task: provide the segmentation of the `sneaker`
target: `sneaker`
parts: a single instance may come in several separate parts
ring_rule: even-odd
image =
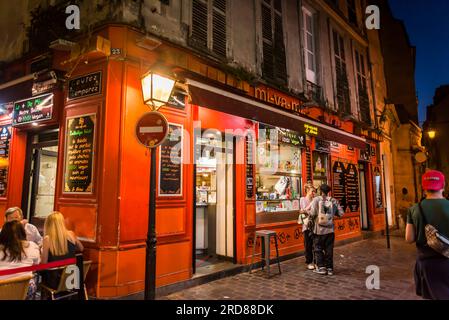
[[[314,270],[315,269],[315,265],[312,263],[310,264],[308,264],[307,267],[308,270]]]
[[[327,275],[331,276],[335,273],[333,273],[333,269],[331,268],[327,268]]]
[[[327,274],[327,272],[326,268],[322,267],[318,268],[317,267],[314,271],[313,269],[313,272],[318,274],[325,275]]]

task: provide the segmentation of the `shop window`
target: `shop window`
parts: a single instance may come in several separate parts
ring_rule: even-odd
[[[287,81],[286,54],[285,49],[283,29],[282,8],[281,0],[261,0],[262,39],[263,43],[262,48],[263,60],[262,67],[263,77],[268,80],[272,80],[286,85]]]
[[[375,199],[375,203],[376,209],[383,208],[383,203],[382,186],[382,182],[380,170],[377,166],[374,170],[374,185]]]
[[[303,22],[303,33],[304,55],[306,71],[306,80],[314,84],[317,84],[317,64],[316,57],[317,59],[316,50],[316,43],[315,20],[315,16],[312,10],[305,7],[302,8]]]
[[[256,199],[257,223],[265,223],[287,221],[296,219],[299,208],[299,201],[302,189],[301,178],[302,164],[301,149],[304,145],[305,137],[293,131],[259,124],[259,138],[257,144],[257,159],[256,184],[257,188]]]
[[[355,49],[355,60],[357,80],[358,97],[360,117],[360,120],[369,125],[372,125],[371,119],[369,99],[367,84],[367,80],[366,65],[365,58],[363,54],[361,54],[359,50]]]
[[[222,57],[226,57],[227,53],[227,41],[226,37],[227,27],[226,17],[227,5],[227,0],[192,0],[192,20],[191,27],[190,44],[194,47],[212,52],[218,56]]]
[[[336,100],[339,111],[344,114],[349,115],[351,114],[350,96],[349,87],[348,77],[347,73],[345,56],[344,41],[343,37],[339,33],[334,30],[333,33],[334,60],[335,64],[336,90]]]
[[[11,126],[0,126],[0,197],[6,197],[7,187],[8,183],[7,178],[8,180],[9,158],[9,147],[11,136]]]

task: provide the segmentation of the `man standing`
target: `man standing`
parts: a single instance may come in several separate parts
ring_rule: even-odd
[[[449,239],[449,201],[445,199],[443,193],[445,185],[445,178],[442,172],[432,170],[425,173],[422,177],[422,187],[426,194],[426,198],[409,209],[407,217],[406,236],[407,243],[416,243],[417,251],[417,258],[414,273],[416,290],[416,294],[426,299],[441,300],[449,300],[449,259],[437,252],[427,245],[427,241],[425,233],[425,221],[437,229],[439,233]]]
[[[41,246],[42,242],[42,238],[43,239],[38,230],[35,226],[29,223],[25,220],[23,218],[23,214],[22,210],[18,207],[12,207],[8,209],[7,209],[5,213],[5,218],[6,222],[14,221],[18,221],[22,223],[24,226],[26,233],[28,242],[29,241],[31,241],[35,243],[40,246]]]
[[[335,239],[334,226],[333,220],[334,216],[343,216],[344,212],[337,200],[329,196],[331,189],[332,188],[326,184],[320,185],[321,196],[316,197],[312,202],[310,216],[314,221],[313,234],[314,232],[314,250],[317,267],[313,272],[324,275],[333,275],[333,251]]]

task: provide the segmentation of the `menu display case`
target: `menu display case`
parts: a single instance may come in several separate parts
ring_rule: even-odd
[[[301,196],[302,185],[301,172],[302,167],[301,162],[301,148],[305,139],[297,133],[292,131],[261,125],[259,128],[259,139],[257,147],[256,196],[256,224],[296,220],[299,212],[299,200]]]

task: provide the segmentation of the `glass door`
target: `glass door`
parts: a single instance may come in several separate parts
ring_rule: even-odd
[[[368,230],[369,228],[368,212],[367,201],[366,183],[366,179],[365,175],[366,171],[365,164],[363,163],[359,163],[359,179],[360,193],[359,191],[360,202],[361,218],[362,230]]]

